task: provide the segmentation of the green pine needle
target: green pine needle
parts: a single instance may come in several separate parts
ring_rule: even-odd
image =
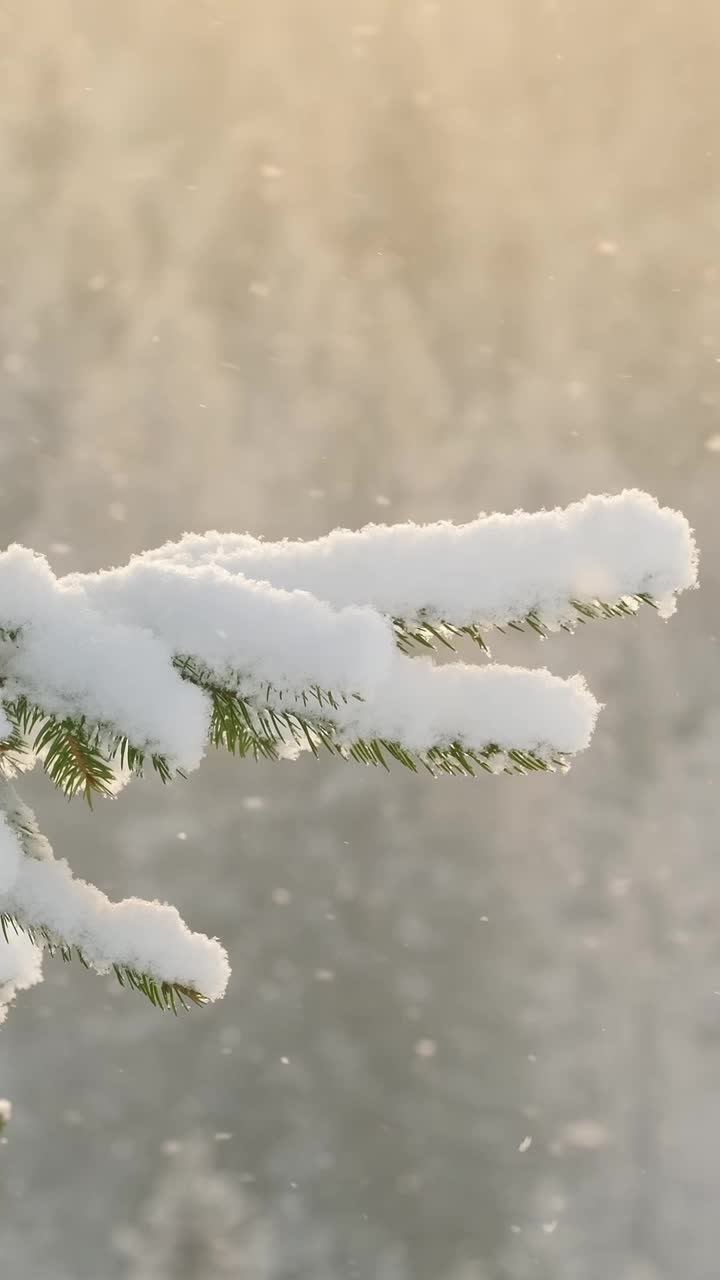
[[[547,638],[552,630],[545,624],[537,611],[533,610],[523,617],[503,624],[469,624],[461,626],[421,613],[414,622],[394,617],[392,621],[397,646],[403,653],[410,654],[417,646],[434,651],[439,645],[455,652],[456,646],[453,641],[469,637],[488,656],[490,652],[484,631],[495,630],[503,634],[506,629],[522,632],[529,629],[542,638]],[[570,631],[590,620],[637,616],[638,606],[645,604],[657,610],[657,603],[647,592],[624,597],[610,603],[597,599],[589,601],[570,600],[569,604],[577,616],[573,620],[561,624],[561,629]]]
[[[109,795],[115,775],[102,747],[101,726],[88,726],[84,718],[59,718],[45,713],[41,707],[22,696],[3,705],[13,728],[13,739],[17,747],[18,741],[42,757],[45,770],[57,787],[69,797],[82,793],[92,808],[93,795]]]
[[[116,767],[125,768],[141,776],[147,759],[146,753],[130,743],[127,737],[106,724],[91,724],[83,717],[59,717],[47,714],[41,706],[30,701],[23,695],[2,705],[13,727],[11,735],[0,744],[0,760],[21,763],[23,755],[30,751],[40,754],[45,771],[57,787],[69,798],[82,794],[92,809],[94,796],[111,796],[116,778]],[[170,781],[174,772],[163,755],[155,753],[150,755],[151,765],[163,782]]]

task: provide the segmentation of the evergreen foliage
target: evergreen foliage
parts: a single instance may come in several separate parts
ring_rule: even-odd
[[[157,562],[154,552],[133,578],[134,567],[74,580],[67,590],[20,548],[11,549],[6,565],[22,616],[25,595],[41,589],[49,602],[44,613],[19,617],[0,599],[0,704],[5,725],[0,731],[0,815],[5,843],[0,849],[0,928],[5,945],[23,937],[33,947],[114,975],[122,986],[141,993],[158,1009],[174,1011],[220,998],[230,969],[218,942],[189,932],[172,908],[130,900],[114,905],[56,861],[34,818],[6,780],[38,763],[68,800],[81,795],[90,804],[113,796],[128,779],[150,769],[165,783],[185,774],[180,758],[154,736],[118,723],[118,700],[106,695],[116,670],[133,693],[134,635],[155,646],[170,679],[158,723],[173,723],[173,701],[192,686],[192,712],[206,708],[207,744],[245,760],[292,759],[302,751],[389,770],[394,765],[432,776],[565,771],[573,753],[588,744],[598,707],[584,685],[508,668],[485,668],[501,675],[494,695],[514,728],[482,741],[482,729],[448,728],[436,709],[417,728],[417,685],[407,678],[411,671],[432,677],[432,664],[413,665],[415,654],[453,653],[467,640],[489,658],[489,631],[528,631],[541,638],[595,620],[629,619],[645,605],[669,617],[676,593],[695,583],[697,552],[686,520],[631,492],[616,499],[591,499],[570,509],[577,523],[599,510],[604,522],[637,518],[660,530],[663,551],[647,544],[648,571],[633,568],[636,590],[602,598],[569,585],[561,598],[552,575],[538,582],[535,607],[498,610],[497,603],[471,622],[459,594],[446,593],[438,580],[437,599],[455,599],[455,618],[430,601],[412,615],[376,610],[359,592],[357,616],[348,611],[341,624],[360,654],[369,638],[381,656],[384,637],[400,652],[371,695],[364,691],[287,680],[287,671],[322,667],[322,654],[295,662],[293,633],[270,637],[277,674],[274,680],[217,655],[214,637],[227,638],[220,622],[229,616],[243,625],[244,601],[260,629],[274,618],[298,618],[302,643],[317,635],[337,644],[339,613],[304,591],[279,589],[217,564]],[[90,657],[106,642],[114,663],[99,681],[62,661],[55,672],[42,629],[61,647],[75,635],[73,609],[86,610],[80,626],[88,627]],[[30,975],[0,973],[0,1013],[19,988],[38,980],[39,964]],[[169,643],[164,621],[174,612],[182,636],[194,635],[202,654]],[[605,575],[609,584],[629,581],[616,538]],[[423,548],[415,555],[413,526],[398,526],[401,543],[427,576]],[[186,623],[196,585],[204,608],[217,602],[217,615]],[[536,518],[522,514],[505,520],[503,537],[512,540]],[[536,725],[528,732],[527,679],[542,695],[535,709]],[[542,516],[542,527],[568,536],[560,511]],[[366,544],[363,532],[347,536],[371,556],[378,529],[370,527]],[[518,599],[527,600],[533,575],[518,566]],[[424,527],[423,538],[437,528],[437,546],[447,548],[452,526]],[[356,724],[392,724],[392,731],[355,732]],[[146,937],[154,908],[159,912],[154,950]],[[378,715],[361,718],[369,696],[380,698]],[[153,591],[161,585],[164,594],[160,613],[153,614]],[[472,679],[466,688],[477,698],[490,687]],[[593,548],[589,577],[598,579],[598,548]],[[382,699],[394,697],[392,715],[383,719]],[[649,581],[663,584],[660,600],[645,586]],[[294,553],[291,544],[280,544],[278,558]],[[474,676],[471,668],[456,666],[462,678]],[[484,537],[487,531],[480,520],[473,536]],[[58,890],[64,906],[57,908],[52,895]],[[156,635],[147,617],[160,618]],[[448,687],[435,681],[434,697]],[[473,600],[483,595],[474,581]],[[31,648],[41,632],[41,650]],[[239,652],[228,639],[228,655]]]

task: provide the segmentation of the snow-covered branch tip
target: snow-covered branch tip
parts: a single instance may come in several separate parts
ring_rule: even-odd
[[[481,516],[469,523],[370,525],[356,532],[341,528],[315,541],[266,543],[247,534],[188,534],[137,559],[193,567],[211,565],[288,590],[304,589],[340,609],[351,603],[368,605],[392,620],[400,645],[453,646],[454,640],[466,635],[485,647],[487,631],[526,628],[541,636],[593,619],[634,616],[643,604],[653,606],[666,618],[675,610],[677,594],[697,584],[697,551],[690,525],[681,513],[660,506],[654,498],[638,490],[625,490],[617,496],[594,495],[561,510]],[[133,589],[113,571],[87,579],[91,596],[101,600]]]
[[[44,558],[16,544],[0,555],[0,772],[8,778],[38,762],[65,795],[110,796],[148,767],[166,782],[199,766],[209,744],[246,759],[294,759],[304,752],[388,768],[394,764],[431,775],[562,771],[589,744],[600,707],[580,676],[562,680],[545,670],[433,661],[432,649],[452,650],[466,636],[486,651],[488,632],[529,628],[542,637],[593,618],[632,617],[645,603],[669,618],[679,593],[697,584],[697,549],[686,519],[634,489],[613,497],[595,495],[562,510],[483,516],[468,524],[405,524],[336,531],[316,541],[268,543],[244,534],[187,535],[109,571],[56,578]],[[163,1008],[215,999],[223,993],[230,968],[218,942],[189,931],[172,907],[130,900],[114,905],[99,891],[73,878],[66,863],[54,860],[29,811],[7,790],[0,797],[0,924],[9,942],[0,941],[0,1003],[39,979],[42,948],[110,972]]]
[[[230,971],[226,953],[216,940],[190,931],[173,906],[131,898],[114,904],[100,890],[74,877],[66,861],[55,859],[48,841],[40,835],[33,815],[6,780],[0,784],[4,812],[0,812],[0,927],[6,946],[0,950],[6,957],[6,971],[0,970],[0,977],[16,989],[39,980],[39,958],[43,949],[68,961],[76,956],[84,966],[102,974],[113,971],[121,985],[141,991],[156,1006],[177,1012],[178,1005],[203,1004],[223,996]]]

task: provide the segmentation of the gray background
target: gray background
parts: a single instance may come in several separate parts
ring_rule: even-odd
[[[91,815],[33,776],[23,787],[58,852],[112,895],[167,896],[195,926],[224,938],[235,972],[224,1003],[176,1021],[77,967],[46,961],[47,983],[19,999],[0,1035],[0,1091],[13,1099],[16,1113],[0,1156],[1,1270],[15,1280],[562,1280],[714,1280],[718,1273],[720,998],[718,815],[717,493],[720,480],[720,194],[717,4],[622,0],[285,0],[127,1],[5,0],[0,16],[0,536],[45,550],[58,572],[101,567],[190,527],[307,537],[370,520],[470,519],[482,510],[545,506],[634,483],[687,512],[703,547],[702,585],[667,627],[655,618],[593,625],[544,645],[512,635],[495,644],[502,659],[583,671],[606,706],[592,748],[565,778],[426,781],[329,762],[253,766],[214,756],[184,784],[138,783]]]

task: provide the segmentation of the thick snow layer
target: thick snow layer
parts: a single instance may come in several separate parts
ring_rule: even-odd
[[[666,615],[674,610],[674,595],[697,582],[697,551],[690,526],[681,513],[660,506],[653,497],[635,489],[613,496],[593,495],[564,509],[483,516],[463,526],[446,521],[433,524],[370,525],[358,531],[340,529],[314,541],[267,543],[246,534],[188,534],[145,555],[144,560],[195,566],[210,563],[286,589],[304,589],[338,607],[350,604],[367,604],[387,615],[409,619],[424,615],[458,624],[502,625],[534,611],[551,627],[576,616],[569,600],[611,602],[640,593],[651,594]]]
[[[239,683],[245,695],[258,695],[271,685],[293,695],[316,685],[339,694],[359,693],[334,715],[344,735],[393,737],[409,747],[425,748],[457,739],[474,748],[493,742],[523,749],[543,747],[570,754],[588,744],[598,707],[582,683],[508,668],[439,667],[398,657],[386,615],[494,625],[535,613],[550,627],[574,616],[571,601],[615,600],[646,591],[670,613],[677,592],[696,583],[697,551],[686,519],[635,489],[614,497],[592,496],[563,510],[482,517],[470,524],[372,526],[355,533],[342,529],[314,542],[265,544],[247,535],[189,535],[114,570],[56,580],[45,560],[16,545],[0,556],[0,627],[21,631],[17,642],[0,640],[6,697],[23,692],[49,712],[84,716],[123,731],[134,745],[160,752],[182,768],[193,768],[202,757],[208,726],[208,699],[173,670],[172,656],[187,655],[211,670],[220,682]]]
[[[15,934],[11,929],[8,933],[8,942],[0,933],[0,1024],[5,1020],[7,1006],[14,998],[17,991],[27,989],[41,981],[41,970],[42,956],[40,950],[23,934]],[[0,809],[0,912],[6,911],[7,893],[16,884],[23,856],[17,837],[4,813]]]
[[[0,777],[0,816],[3,820],[3,824],[0,828],[0,845],[4,840],[6,847],[5,856],[0,849],[0,894],[3,890],[3,865],[7,867],[12,865],[12,850],[18,848],[26,855],[41,861],[51,861],[54,856],[52,848],[48,840],[39,830],[34,813],[19,796],[13,786],[6,778]]]
[[[189,655],[210,668],[221,682],[239,678],[246,695],[272,685],[295,693],[312,686],[363,695],[336,715],[344,732],[396,737],[407,745],[426,747],[457,739],[477,747],[492,741],[522,748],[540,744],[569,753],[586,744],[598,708],[583,686],[556,680],[546,672],[432,668],[428,663],[398,659],[385,614],[494,625],[535,612],[550,626],[573,616],[571,600],[611,600],[646,591],[671,612],[675,592],[695,584],[698,558],[687,520],[636,490],[614,497],[593,496],[564,510],[483,517],[470,524],[371,526],[356,533],[341,529],[316,542],[265,544],[245,535],[190,535],[114,570],[56,580],[43,559],[15,546],[0,557],[0,624],[23,627],[19,645],[4,644],[8,693],[24,691],[52,712],[79,712],[122,728],[134,744],[160,751],[186,769],[200,760],[207,730],[208,700],[171,670],[172,655]]]
[[[241,690],[246,694],[268,682],[299,691],[315,684],[338,691],[363,691],[364,701],[350,700],[331,714],[344,735],[392,737],[412,748],[426,748],[459,739],[469,746],[483,747],[492,742],[518,748],[545,746],[569,753],[586,747],[598,709],[584,685],[555,678],[546,673],[500,667],[474,668],[460,663],[446,668],[398,655],[387,623],[370,610],[345,609],[337,613],[305,593],[277,591],[208,565],[192,568],[136,559],[125,569],[74,579],[97,611],[125,622],[149,627],[177,651],[199,657],[222,678],[241,672]]]
[[[198,933],[191,933],[174,907],[157,902],[147,902],[132,898],[114,904],[98,889],[73,876],[65,860],[41,861],[23,854],[18,837],[0,811],[0,909],[34,928],[46,928],[64,944],[80,947],[87,962],[99,972],[106,972],[115,964],[151,975],[159,982],[179,983],[195,989],[213,1001],[223,995],[230,973],[227,955],[217,940]],[[0,937],[0,965],[5,954],[5,940]]]
[[[11,984],[21,989],[25,989],[41,980],[41,952],[24,933],[15,934],[10,926],[8,929],[8,940],[6,944],[4,937],[0,934],[0,1003],[7,1003],[5,996],[5,988]]]
[[[500,665],[471,666],[460,663],[437,666],[428,658],[409,660],[398,655],[388,678],[371,701],[343,703],[332,716],[346,739],[380,737],[397,741],[411,749],[424,750],[436,745],[447,745],[456,740],[475,750],[492,744],[507,749],[533,750],[541,754],[556,752],[571,755],[588,747],[600,707],[579,674],[566,681],[543,670],[529,670]]]
[[[18,991],[26,990],[42,981],[42,952],[26,935],[9,932],[7,943],[0,933],[0,1025],[4,1021],[7,1013],[7,1006],[11,1003]]]
[[[280,590],[210,564],[194,566],[135,558],[124,568],[91,575],[78,575],[62,580],[74,594],[82,593],[92,609],[119,623],[146,628],[174,653],[197,657],[221,677],[239,672],[258,687],[271,683],[294,692],[314,686],[364,694],[370,693],[383,678],[394,656],[393,636],[388,623],[370,608],[347,607],[337,610],[307,592]]]
[[[183,681],[171,665],[172,653],[164,641],[144,628],[106,619],[89,607],[81,590],[57,581],[45,559],[16,544],[0,555],[0,627],[22,631],[18,644],[5,639],[1,648],[5,698],[22,693],[56,715],[86,715],[91,722],[105,721],[128,736],[133,745],[164,754],[185,770],[196,767],[204,753],[209,717],[208,701],[199,690]]]

